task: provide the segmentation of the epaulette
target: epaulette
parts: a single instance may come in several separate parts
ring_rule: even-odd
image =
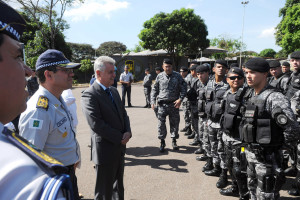
[[[40,150],[35,146],[25,139],[14,132],[5,127],[2,132],[8,139],[11,142],[18,148],[25,153],[31,158],[37,162],[43,165],[47,168],[49,168],[53,170],[56,174],[66,173],[67,172],[67,168],[63,166],[63,164],[58,161],[47,154],[41,150]]]
[[[43,96],[40,96],[37,102],[36,107],[37,108],[42,108],[46,110],[48,110],[49,105],[49,101],[47,97]]]

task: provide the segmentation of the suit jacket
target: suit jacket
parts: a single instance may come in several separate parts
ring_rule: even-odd
[[[122,137],[125,132],[131,132],[129,117],[128,116],[124,106],[121,101],[120,96],[116,88],[110,87],[111,92],[114,99],[115,106],[108,95],[99,84],[95,81],[88,89],[86,89],[82,95],[81,100],[82,110],[85,115],[89,125],[91,129],[91,159],[96,165],[102,164],[109,163],[113,161],[113,159],[119,159],[119,154],[124,156],[125,152],[126,146],[121,144]]]

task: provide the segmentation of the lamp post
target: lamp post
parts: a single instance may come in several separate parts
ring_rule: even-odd
[[[242,63],[242,60],[241,62],[242,58],[242,55],[243,41],[244,25],[245,11],[245,9],[246,5],[250,2],[248,1],[242,1],[241,4],[243,5],[244,9],[243,15],[243,19],[242,34],[242,42],[240,52],[240,68]]]

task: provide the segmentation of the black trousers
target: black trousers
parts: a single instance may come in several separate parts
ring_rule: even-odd
[[[123,182],[124,168],[125,163],[124,162],[124,156],[120,156],[119,159],[114,159],[114,161],[108,164],[104,164],[96,165],[96,176],[95,195],[95,200],[124,200],[124,186]]]
[[[75,172],[74,165],[69,165],[71,166],[66,166],[68,169],[68,174],[70,177],[73,189],[74,200],[80,200],[79,195],[77,183],[77,178],[75,174]]]
[[[131,105],[131,86],[129,86],[126,84],[122,84],[122,102],[124,106],[125,104],[125,98],[127,92],[127,101],[128,105]]]

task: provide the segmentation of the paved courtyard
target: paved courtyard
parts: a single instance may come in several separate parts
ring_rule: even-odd
[[[201,170],[205,163],[196,161],[193,152],[197,149],[187,144],[192,140],[187,139],[181,132],[178,142],[180,149],[179,151],[172,151],[170,135],[167,135],[166,144],[166,152],[160,153],[158,149],[160,142],[157,138],[157,120],[152,109],[142,108],[145,104],[145,100],[142,84],[134,84],[132,87],[132,108],[125,107],[130,118],[132,132],[133,136],[127,146],[127,154],[125,160],[125,173],[124,177],[125,195],[125,200],[213,200],[217,199],[228,200],[237,199],[239,198],[221,196],[215,185],[218,179],[217,177],[210,177],[205,175]],[[90,130],[81,110],[80,101],[81,92],[86,87],[77,87],[73,89],[73,93],[76,98],[78,119],[79,119],[79,124],[77,128],[77,136],[81,149],[82,162],[81,169],[76,171],[78,180],[79,190],[84,195],[84,199],[93,199],[95,180],[95,173],[92,162],[90,160],[90,150],[88,146],[90,143]],[[287,191],[290,180],[281,191],[281,200],[296,199],[300,199],[288,196]],[[181,111],[180,129],[184,127],[184,122]],[[121,88],[118,84],[118,89],[121,95]]]

